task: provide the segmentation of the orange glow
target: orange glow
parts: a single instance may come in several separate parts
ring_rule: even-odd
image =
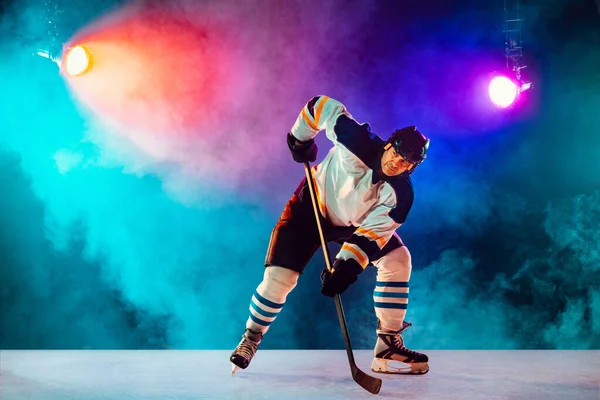
[[[226,50],[223,45],[216,27],[211,26],[210,39],[206,28],[201,26],[190,26],[181,20],[186,16],[166,15],[156,11],[128,8],[95,23],[73,38],[71,46],[79,45],[93,56],[93,67],[85,73],[75,76],[65,76],[77,98],[102,120],[141,147],[157,156],[166,151],[160,144],[165,135],[174,136],[198,135],[198,132],[210,132],[216,122],[212,117],[219,107],[227,107],[227,100],[219,98],[220,89],[237,85],[235,78],[236,74],[231,72],[235,64],[225,58]]]

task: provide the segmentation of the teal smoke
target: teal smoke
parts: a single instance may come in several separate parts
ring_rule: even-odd
[[[600,19],[590,1],[529,2],[530,74],[537,84],[524,107],[508,115],[482,111],[485,103],[466,88],[461,73],[478,74],[487,66],[472,67],[474,62],[503,56],[498,9],[461,3],[460,10],[447,19],[449,2],[407,8],[400,24],[387,2],[347,6],[342,31],[332,25],[339,12],[334,5],[324,10],[311,2],[293,2],[249,14],[221,2],[216,15],[246,18],[245,33],[256,39],[252,61],[262,73],[247,80],[254,94],[239,106],[244,110],[272,111],[273,121],[252,124],[257,154],[269,154],[245,180],[223,187],[214,184],[213,176],[187,175],[177,166],[151,159],[103,129],[66,87],[54,64],[29,54],[39,38],[36,2],[15,2],[22,12],[6,12],[2,18],[2,93],[0,150],[0,348],[232,348],[242,332],[251,295],[263,273],[262,263],[272,226],[303,171],[289,159],[283,138],[304,102],[320,92],[342,100],[357,119],[369,122],[382,137],[400,124],[415,123],[433,137],[430,157],[414,174],[417,199],[407,222],[399,231],[414,256],[408,319],[415,324],[404,336],[412,348],[555,348],[596,349],[600,347],[600,296],[598,236],[600,97],[596,73],[600,60]],[[318,278],[322,255],[317,253],[261,346],[265,348],[339,348],[343,346],[332,302],[320,295]],[[376,321],[370,299],[375,270],[369,268],[343,298],[355,347],[371,348]],[[333,37],[319,48],[310,33]],[[318,137],[321,158],[330,144]],[[192,3],[181,1],[176,4],[186,10]],[[425,20],[440,29],[429,32]],[[579,24],[568,24],[568,18],[578,18]]]

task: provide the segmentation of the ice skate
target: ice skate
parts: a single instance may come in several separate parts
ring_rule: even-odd
[[[428,358],[426,355],[410,350],[404,346],[402,332],[412,324],[405,322],[403,326],[399,331],[391,332],[378,329],[377,331],[378,337],[374,352],[374,358],[371,368],[373,372],[393,374],[424,374],[428,372]]]
[[[231,355],[230,360],[232,364],[232,368],[231,375],[234,375],[238,370],[247,368],[255,354],[262,337],[262,333],[252,331],[247,329],[244,333],[240,342]]]

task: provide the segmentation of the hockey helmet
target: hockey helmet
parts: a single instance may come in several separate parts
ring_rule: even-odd
[[[417,130],[415,126],[408,126],[393,132],[387,143],[391,144],[397,153],[413,165],[411,172],[426,158],[429,146],[430,140],[424,136],[421,132]]]

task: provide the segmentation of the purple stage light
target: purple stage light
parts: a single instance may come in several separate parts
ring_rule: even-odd
[[[490,82],[488,90],[491,101],[497,106],[503,108],[510,107],[516,99],[519,93],[519,86],[512,80],[504,76],[496,76]]]

